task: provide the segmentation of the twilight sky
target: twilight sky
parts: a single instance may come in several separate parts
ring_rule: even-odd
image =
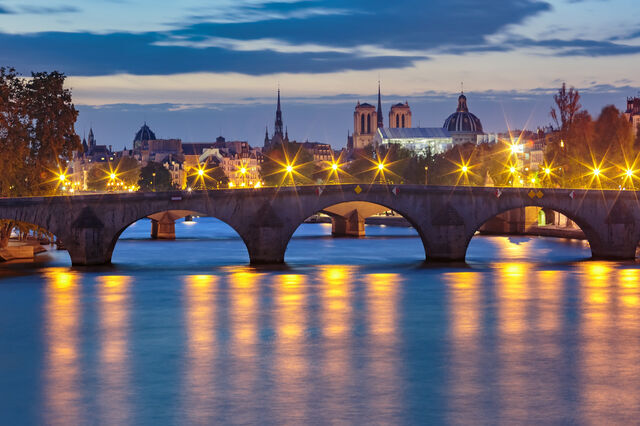
[[[145,119],[158,137],[208,142],[220,134],[230,139],[248,140],[253,146],[262,144],[266,124],[272,131],[277,85],[282,88],[284,121],[292,138],[329,142],[337,148],[345,145],[347,132],[352,129],[352,112],[357,100],[374,102],[378,78],[382,83],[385,119],[391,103],[408,100],[413,110],[414,126],[441,126],[448,114],[454,111],[462,80],[471,111],[478,115],[487,131],[548,125],[553,91],[564,81],[582,91],[583,105],[595,115],[606,103],[624,107],[625,97],[635,95],[640,87],[640,8],[635,0],[336,0],[90,0],[0,0],[0,66],[12,66],[23,72],[57,69],[67,74],[80,115],[76,130],[81,134],[93,126],[99,143],[130,147],[135,132]]]

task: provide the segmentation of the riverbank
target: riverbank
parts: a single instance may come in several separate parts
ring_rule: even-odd
[[[16,260],[33,259],[36,254],[42,253],[48,251],[38,240],[28,240],[26,241],[10,241],[8,246],[4,248],[0,248],[0,262]]]

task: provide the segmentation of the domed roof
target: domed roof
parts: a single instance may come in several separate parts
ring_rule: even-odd
[[[153,131],[147,126],[146,121],[137,133],[134,139],[134,143],[137,141],[146,141],[153,140],[157,139]]]
[[[445,121],[443,127],[450,132],[464,132],[483,133],[482,125],[479,119],[473,114],[469,112],[466,101],[466,96],[462,93],[458,99],[458,107],[455,113],[451,114]]]

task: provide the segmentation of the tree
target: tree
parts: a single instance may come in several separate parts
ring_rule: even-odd
[[[261,177],[267,186],[296,185],[314,184],[313,178],[317,171],[312,154],[305,150],[302,144],[285,142],[277,145],[264,153],[264,160],[261,166]]]
[[[187,171],[187,187],[197,190],[202,190],[224,188],[228,187],[229,180],[221,166],[205,164],[202,166],[203,174],[199,175],[197,168],[192,168]]]
[[[634,135],[632,125],[626,117],[613,105],[608,105],[603,108],[594,126],[595,136],[592,147],[593,152],[597,159],[605,159],[613,164],[624,165],[629,159],[633,162],[633,151]]]
[[[87,185],[90,190],[103,191],[111,188],[116,189],[126,187],[136,186],[140,177],[140,165],[133,157],[121,157],[114,162],[96,163],[89,169],[88,174]],[[111,179],[113,174],[116,179]]]
[[[2,164],[2,173],[0,173],[0,196],[18,196],[31,194],[33,190],[28,182],[29,170],[30,165],[29,156],[30,135],[29,130],[29,119],[24,101],[25,84],[14,69],[0,68],[0,164]]]
[[[580,98],[579,92],[572,86],[568,91],[566,88],[566,83],[563,82],[562,86],[554,96],[554,100],[557,108],[552,107],[550,113],[552,118],[556,124],[557,128],[563,131],[567,130],[572,124],[574,116],[582,107],[579,102]]]
[[[170,190],[173,188],[171,176],[170,172],[161,164],[156,162],[149,162],[146,166],[141,169],[138,184],[141,191],[165,191]]]
[[[64,89],[65,75],[56,71],[50,73],[46,72],[32,73],[32,78],[25,84],[24,99],[25,106],[28,113],[30,136],[30,148],[29,159],[31,163],[29,181],[35,187],[40,186],[40,193],[51,191],[57,183],[50,180],[51,175],[57,171],[65,170],[67,162],[72,156],[73,152],[81,149],[81,142],[79,136],[75,133],[74,126],[78,113],[73,104],[70,89]]]
[[[78,113],[73,104],[70,89],[64,89],[65,75],[57,72],[32,73],[32,78],[28,80],[22,79],[14,69],[0,68],[0,162],[2,169],[0,176],[0,196],[17,196],[47,194],[53,190],[57,183],[56,174],[65,170],[74,150],[80,149],[80,138],[75,134],[74,126]],[[16,222],[0,221],[0,245],[6,245],[12,229],[16,226]]]

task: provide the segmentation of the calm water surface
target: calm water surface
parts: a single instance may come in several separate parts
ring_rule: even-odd
[[[300,227],[286,253],[287,267],[275,270],[249,269],[246,249],[232,230],[216,220],[203,218],[192,224],[177,223],[177,241],[149,241],[150,222],[142,220],[126,230],[116,247],[111,268],[71,269],[67,252],[52,252],[35,265],[0,265],[0,424],[49,423],[164,424],[259,423],[263,424],[340,423],[415,424],[636,423],[640,417],[640,269],[637,264],[585,261],[591,254],[586,243],[542,238],[475,237],[471,242],[466,265],[425,266],[421,242],[412,229],[368,226],[366,239],[330,239],[330,225],[311,224]]]

